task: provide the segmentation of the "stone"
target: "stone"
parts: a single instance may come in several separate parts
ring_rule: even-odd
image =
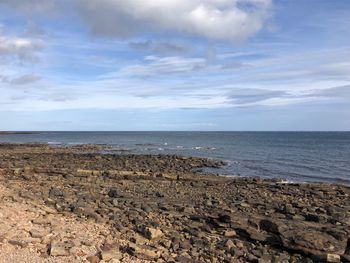
[[[341,256],[342,263],[343,262],[350,262],[350,254],[345,254]]]
[[[231,216],[227,214],[220,214],[218,218],[219,221],[223,223],[230,223],[231,221]]]
[[[147,246],[140,246],[131,243],[128,248],[129,253],[134,256],[141,259],[149,259],[147,260],[155,259],[159,257],[158,253],[149,247]]]
[[[283,233],[282,238],[283,243],[284,247],[294,250],[298,250],[306,254],[310,254],[318,258],[320,255],[330,255],[328,259],[336,258],[340,255],[344,254],[347,244],[347,240],[345,239],[336,238],[323,232],[319,232],[310,230],[291,230]],[[335,255],[334,257],[331,255]],[[328,258],[328,256],[325,257]]]
[[[334,254],[327,254],[326,261],[329,262],[340,262],[340,255]]]
[[[141,208],[144,212],[148,213],[152,212],[153,209],[148,205],[142,205]]]
[[[163,233],[160,229],[158,229],[153,228],[147,227],[143,229],[142,228],[142,233],[147,239],[152,240],[160,237],[164,234]]]
[[[156,192],[156,197],[163,198],[165,195],[164,194],[160,192]]]
[[[64,194],[63,190],[58,188],[51,188],[49,192],[49,196],[54,198],[57,197],[62,197]]]
[[[28,243],[22,240],[9,240],[8,243],[14,246],[18,246],[19,247],[24,248],[28,246]]]
[[[119,197],[118,190],[115,188],[113,188],[109,190],[108,195],[109,197],[114,198]]]
[[[235,246],[233,241],[229,239],[225,242],[225,247],[229,250],[233,247]]]
[[[312,256],[312,257],[314,261],[319,262],[329,262],[336,263],[341,262],[341,259],[340,255],[335,254],[317,253]]]
[[[114,198],[112,201],[112,203],[114,206],[118,206],[119,204],[118,199]]]
[[[112,249],[104,251],[101,252],[101,256],[104,261],[108,261],[112,259],[122,259],[123,257],[123,256],[122,252],[118,251],[120,250],[116,248],[114,249]]]
[[[277,233],[278,235],[279,231],[279,225],[275,222],[269,219],[264,219],[260,221],[259,224],[260,229],[261,229],[268,232]]]
[[[224,236],[227,237],[233,237],[237,235],[236,231],[232,230],[228,230],[224,232]]]
[[[43,225],[52,223],[51,222],[49,219],[45,218],[35,218],[37,219],[33,219],[32,222],[34,224]]]
[[[91,240],[85,239],[87,240],[83,240],[81,243],[84,245],[89,247],[93,245],[93,241]]]
[[[31,229],[29,232],[32,237],[35,238],[42,238],[47,235],[43,232],[36,229]]]
[[[54,209],[46,206],[39,207],[42,209],[42,210],[48,214],[55,214],[58,212]]]
[[[50,244],[50,255],[53,256],[68,256],[72,253],[70,251],[74,246],[74,244],[73,243],[69,241],[63,242],[55,242],[55,241]]]
[[[100,258],[98,256],[95,255],[91,256],[90,256],[85,259],[90,263],[99,263],[100,262]]]

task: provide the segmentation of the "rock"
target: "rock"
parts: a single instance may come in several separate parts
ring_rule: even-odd
[[[146,259],[150,260],[155,259],[159,257],[158,253],[148,246],[140,246],[131,243],[128,248],[129,253],[134,256],[141,259]]]
[[[122,252],[118,251],[120,250],[116,248],[114,249],[112,249],[104,251],[101,252],[101,256],[104,261],[108,261],[112,259],[122,259],[123,257],[123,256]]]
[[[244,247],[244,243],[240,240],[239,239],[235,239],[234,242],[236,247],[242,249]]]
[[[231,216],[227,214],[220,214],[218,218],[219,222],[226,223],[230,223],[231,221]]]
[[[110,198],[114,198],[119,197],[118,190],[115,188],[113,188],[109,190],[108,195]]]
[[[94,255],[95,256],[90,256],[85,259],[90,263],[99,263],[100,262],[100,258],[98,256]]]
[[[191,206],[187,206],[185,207],[181,207],[180,210],[181,212],[189,214],[195,213],[195,209]]]
[[[260,221],[259,224],[260,229],[264,230],[265,231],[273,233],[278,234],[282,231],[281,230],[285,228],[285,225],[276,221],[274,221],[270,219],[264,219]]]
[[[156,192],[156,197],[163,198],[165,195],[164,194],[160,192]]]
[[[72,253],[70,251],[74,246],[74,244],[73,243],[69,241],[63,242],[55,242],[55,241],[50,244],[50,255],[53,256],[68,256]]]
[[[114,206],[118,206],[119,204],[118,199],[114,198],[112,201],[112,203]]]
[[[28,243],[22,240],[9,240],[8,243],[14,246],[18,246],[19,247],[24,248],[28,246]]]
[[[341,262],[341,258],[340,255],[334,254],[314,254],[312,258],[317,262],[330,262],[334,263]]]
[[[39,207],[42,209],[42,210],[48,214],[55,214],[58,212],[54,209],[46,206]]]
[[[46,234],[42,231],[40,231],[36,229],[33,229],[29,231],[30,235],[34,238],[43,238]]]
[[[93,245],[93,241],[91,240],[85,239],[87,240],[83,240],[81,243],[84,245],[89,247]]]
[[[96,220],[96,221],[100,221],[102,220],[100,215],[92,208],[84,207],[78,207],[73,211],[79,215]]]
[[[35,218],[37,219],[33,219],[32,222],[34,224],[43,225],[52,223],[51,222],[49,219],[45,218]]]
[[[200,174],[197,167],[218,167],[219,162],[198,158],[187,157],[122,154],[115,153],[99,154],[102,146],[60,147],[35,148],[24,146],[11,146],[0,144],[1,167],[0,172],[1,185],[0,202],[0,246],[12,246],[5,243],[14,238],[13,246],[28,243],[28,250],[38,251],[44,255],[48,252],[53,255],[69,255],[74,262],[86,259],[92,263],[102,262],[106,263],[142,259],[160,263],[169,262],[208,262],[215,263],[252,262],[256,263],[319,262],[350,262],[350,246],[348,242],[350,231],[350,189],[341,185],[325,184],[282,184],[277,181],[238,177],[230,178]],[[6,208],[7,203],[16,209],[18,203],[18,223],[16,213],[8,214]],[[101,247],[97,255],[86,258],[101,243],[110,245]],[[37,174],[36,180],[21,174]],[[93,218],[104,224],[96,224],[86,218]],[[23,171],[28,166],[38,168]],[[71,244],[60,240],[75,240]],[[33,225],[28,221],[36,217]],[[18,170],[18,175],[13,174],[14,169]],[[116,244],[119,239],[127,241]],[[130,253],[133,258],[121,253]]]
[[[225,242],[225,247],[229,250],[235,246],[233,241],[229,239]]]
[[[163,234],[163,232],[159,229],[152,228],[148,227],[146,227],[142,229],[141,232],[147,239],[151,240],[161,237]]]
[[[64,191],[63,193],[62,189],[56,188],[51,188],[49,192],[49,196],[54,198],[57,197],[62,197],[64,195]]]
[[[326,261],[329,262],[340,262],[340,256],[335,254],[327,254]]]
[[[350,254],[345,254],[341,256],[342,263],[343,262],[350,262]]]
[[[153,209],[148,205],[144,205],[144,203],[141,207],[141,209],[147,213],[149,213],[153,211]]]
[[[240,202],[240,206],[244,208],[250,208],[250,204],[243,202],[241,204]]]
[[[227,237],[233,237],[237,235],[236,231],[232,230],[228,230],[224,232],[224,236]]]
[[[340,255],[344,254],[347,244],[347,239],[337,239],[332,236],[322,232],[318,232],[311,230],[291,230],[283,233],[282,238],[283,244],[286,248],[294,250],[298,250],[306,254],[310,254],[319,257],[319,255],[334,255],[332,254]],[[324,257],[328,256],[321,256]],[[329,257],[332,258],[332,256]],[[334,257],[337,258],[337,256]]]

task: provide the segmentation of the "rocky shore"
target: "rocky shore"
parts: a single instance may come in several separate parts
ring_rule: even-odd
[[[204,167],[217,167],[224,165],[221,161],[179,156],[117,154],[110,147],[104,146],[85,145],[73,147],[55,147],[38,144],[0,144],[0,262],[109,262],[261,262],[350,262],[350,190],[347,186],[327,184],[285,184],[276,180],[261,180],[257,178],[223,177],[200,174],[197,169]]]

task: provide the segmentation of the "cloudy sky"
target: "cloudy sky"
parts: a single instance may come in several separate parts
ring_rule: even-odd
[[[125,0],[0,0],[0,130],[350,130],[350,1],[344,0]]]

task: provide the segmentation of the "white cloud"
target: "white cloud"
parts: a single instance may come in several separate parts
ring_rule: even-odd
[[[36,52],[42,50],[43,46],[42,42],[39,40],[27,38],[14,37],[10,36],[5,36],[0,34],[0,58],[9,56],[13,57],[13,56],[21,60],[27,60],[34,61],[37,59],[35,55]]]
[[[128,37],[133,34],[138,32],[145,33],[151,33],[155,31],[164,32],[172,32],[197,36],[209,39],[236,41],[242,41],[253,35],[261,29],[269,15],[272,0],[165,0],[130,0],[126,1],[120,0],[76,0],[79,11],[82,17],[90,27],[92,32],[97,35],[112,37]]]

